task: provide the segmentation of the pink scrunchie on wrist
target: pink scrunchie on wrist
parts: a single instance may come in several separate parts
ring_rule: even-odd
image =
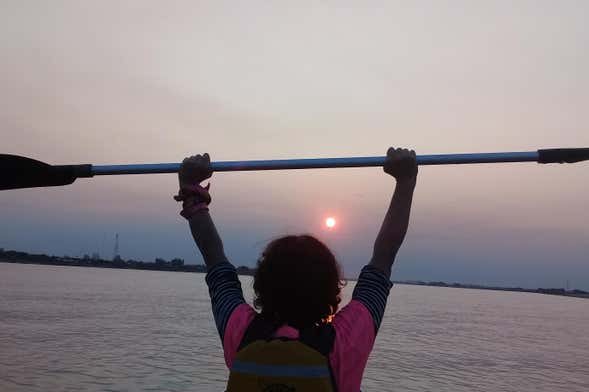
[[[210,182],[204,187],[198,184],[182,187],[174,198],[177,201],[183,201],[183,208],[179,214],[188,220],[201,211],[208,211],[208,206],[212,200],[209,192],[210,186]]]
[[[209,211],[208,205],[207,204],[203,202],[199,202],[190,206],[190,207],[186,206],[186,202],[183,203],[183,208],[180,212],[180,215],[184,217],[185,219],[189,220],[195,216],[195,215],[201,211]]]

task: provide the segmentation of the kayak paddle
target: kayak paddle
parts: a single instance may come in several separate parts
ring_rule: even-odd
[[[89,164],[75,165],[52,165],[29,158],[14,155],[0,154],[0,190],[36,187],[59,186],[73,183],[78,178],[85,178],[102,175],[170,173],[178,172],[181,163],[138,164],[120,165],[93,165]],[[518,162],[557,163],[572,163],[589,160],[589,148],[562,148],[560,149],[541,149],[537,151],[521,152],[479,153],[423,155],[416,156],[418,165],[434,165],[457,164]],[[372,167],[383,166],[386,156],[377,157],[319,158],[309,159],[258,160],[242,161],[224,161],[211,163],[212,170],[217,172],[230,171],[277,170],[294,169],[358,167]]]

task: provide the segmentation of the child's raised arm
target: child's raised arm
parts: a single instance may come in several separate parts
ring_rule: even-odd
[[[179,182],[180,190],[179,195],[174,197],[177,201],[183,201],[183,210],[181,214],[188,220],[192,235],[204,259],[205,263],[209,269],[214,265],[227,260],[224,250],[222,241],[216,229],[208,210],[208,205],[211,200],[208,190],[208,186],[205,188],[199,185],[201,182],[211,177],[212,173],[209,154],[205,154],[184,158],[179,173]]]
[[[373,254],[372,258],[369,264],[385,273],[387,277],[390,277],[391,269],[398,251],[404,239],[408,227],[413,194],[416,183],[418,168],[416,162],[416,156],[413,150],[389,148],[386,161],[384,165],[384,171],[396,179],[396,185],[394,193],[380,230],[375,240]]]
[[[199,184],[212,175],[209,154],[194,156],[184,159],[179,172],[179,179],[180,191],[175,200],[183,202],[183,209],[181,215],[188,220],[192,235],[204,259],[208,271],[205,279],[209,289],[214,319],[222,342],[224,342],[226,329],[230,318],[236,308],[243,304],[245,306],[244,313],[253,317],[254,311],[246,305],[238,276],[235,268],[228,260],[224,252],[223,244],[209,213],[208,206],[211,201],[209,186],[203,187]],[[226,360],[230,363],[227,348],[224,343]],[[230,338],[236,336],[235,327],[230,332]],[[229,346],[238,347],[231,338]]]

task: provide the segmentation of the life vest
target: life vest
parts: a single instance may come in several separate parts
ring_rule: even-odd
[[[335,330],[331,324],[325,324],[299,331],[299,339],[293,339],[273,336],[278,327],[263,320],[262,315],[257,315],[248,327],[241,342],[231,367],[227,387],[227,392],[248,392],[252,391],[269,392],[297,392],[306,391],[331,392],[337,390],[332,374],[329,362],[329,355],[332,350],[335,338]]]

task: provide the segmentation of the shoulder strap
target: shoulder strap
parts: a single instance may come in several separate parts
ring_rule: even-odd
[[[335,340],[335,329],[331,323],[327,323],[321,325],[303,329],[299,333],[300,335],[299,340],[310,347],[327,357],[332,352]]]
[[[333,350],[336,334],[335,329],[331,323],[327,323],[321,325],[305,329],[300,332],[299,340],[303,343],[317,351],[327,358]],[[334,391],[336,392],[339,390],[335,379],[335,376],[331,364],[328,358],[328,364],[331,382]]]
[[[257,340],[269,340],[278,328],[275,324],[269,322],[264,319],[261,314],[257,314],[251,322],[247,328],[241,341],[237,351],[239,351],[249,344]]]

